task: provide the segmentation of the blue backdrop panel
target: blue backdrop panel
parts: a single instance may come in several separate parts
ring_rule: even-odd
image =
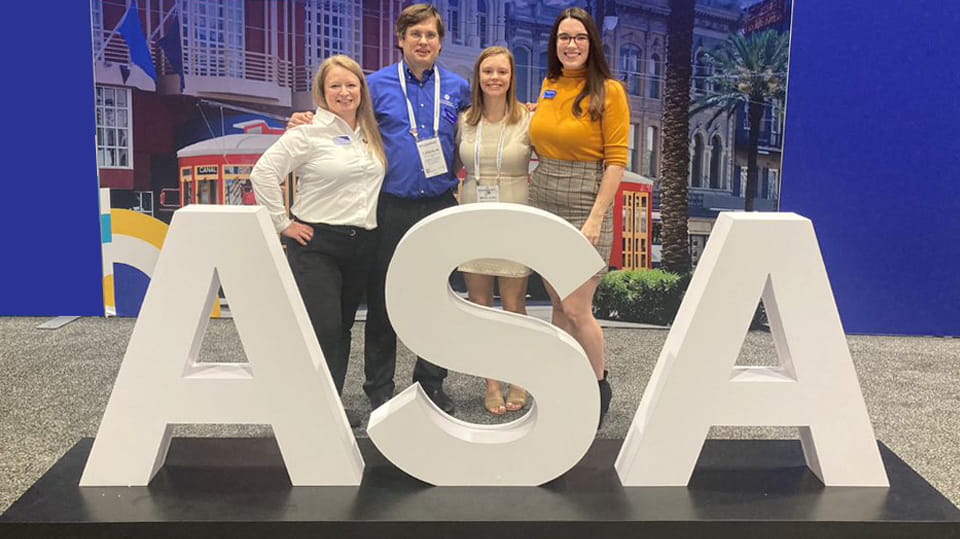
[[[925,0],[910,2],[835,2],[799,0],[795,3],[783,169],[782,209],[811,217],[816,228],[846,331],[855,333],[960,335],[960,135],[960,43],[955,35],[960,25],[960,3]]]
[[[114,263],[114,282],[116,297],[116,315],[120,317],[138,317],[150,280],[146,274],[128,264]]]
[[[4,61],[4,128],[6,132],[4,155],[3,194],[4,207],[0,213],[0,261],[0,315],[103,315],[98,189],[95,148],[94,92],[89,1],[39,2],[16,1],[3,3],[4,29],[0,34],[0,46]]]

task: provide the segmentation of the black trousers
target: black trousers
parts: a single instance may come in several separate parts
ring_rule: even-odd
[[[351,329],[367,282],[375,246],[375,232],[355,227],[307,223],[303,223],[313,227],[314,233],[311,241],[305,247],[290,238],[282,237],[287,249],[288,260],[313,328],[338,392],[342,393],[350,352]]]
[[[400,240],[411,227],[423,218],[437,211],[456,205],[452,191],[437,197],[421,199],[405,199],[382,193],[379,200],[378,211],[377,247],[367,289],[367,316],[365,328],[365,378],[364,390],[370,398],[381,397],[388,398],[393,395],[395,388],[394,380],[397,342],[396,335],[387,315],[385,303],[385,281],[388,266]],[[447,375],[447,369],[432,364],[418,357],[413,374],[413,382],[419,382],[426,390],[439,389]]]

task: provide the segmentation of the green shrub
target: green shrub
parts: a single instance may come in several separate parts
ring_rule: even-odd
[[[672,324],[691,279],[691,275],[682,276],[658,270],[620,270],[611,272],[604,276],[599,285],[594,298],[594,313],[598,318],[661,325],[668,325]],[[762,330],[767,328],[768,322],[763,304],[760,302],[750,325],[750,330]]]
[[[670,324],[674,319],[689,281],[689,276],[681,276],[659,270],[622,270],[608,273],[601,281],[596,293],[594,303],[595,314],[600,318],[663,325]]]

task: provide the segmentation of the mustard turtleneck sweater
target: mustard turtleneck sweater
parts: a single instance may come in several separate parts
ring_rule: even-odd
[[[593,162],[602,161],[607,165],[617,165],[626,166],[627,160],[630,117],[628,100],[622,84],[609,78],[605,84],[605,105],[603,117],[598,122],[590,121],[589,109],[590,97],[585,98],[581,103],[582,114],[578,117],[573,115],[573,103],[586,83],[585,70],[564,70],[561,77],[554,81],[545,78],[541,89],[538,106],[530,125],[530,139],[538,155],[559,160]]]

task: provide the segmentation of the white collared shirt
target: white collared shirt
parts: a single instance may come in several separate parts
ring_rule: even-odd
[[[369,230],[377,227],[376,216],[377,202],[384,175],[384,166],[371,147],[361,135],[360,129],[352,130],[343,119],[326,110],[317,108],[312,124],[288,129],[259,159],[253,169],[250,177],[258,204],[266,207],[278,232],[285,230],[292,222],[285,209],[280,186],[290,172],[295,171],[299,178],[295,200],[292,209],[293,214],[305,222],[355,226]]]

